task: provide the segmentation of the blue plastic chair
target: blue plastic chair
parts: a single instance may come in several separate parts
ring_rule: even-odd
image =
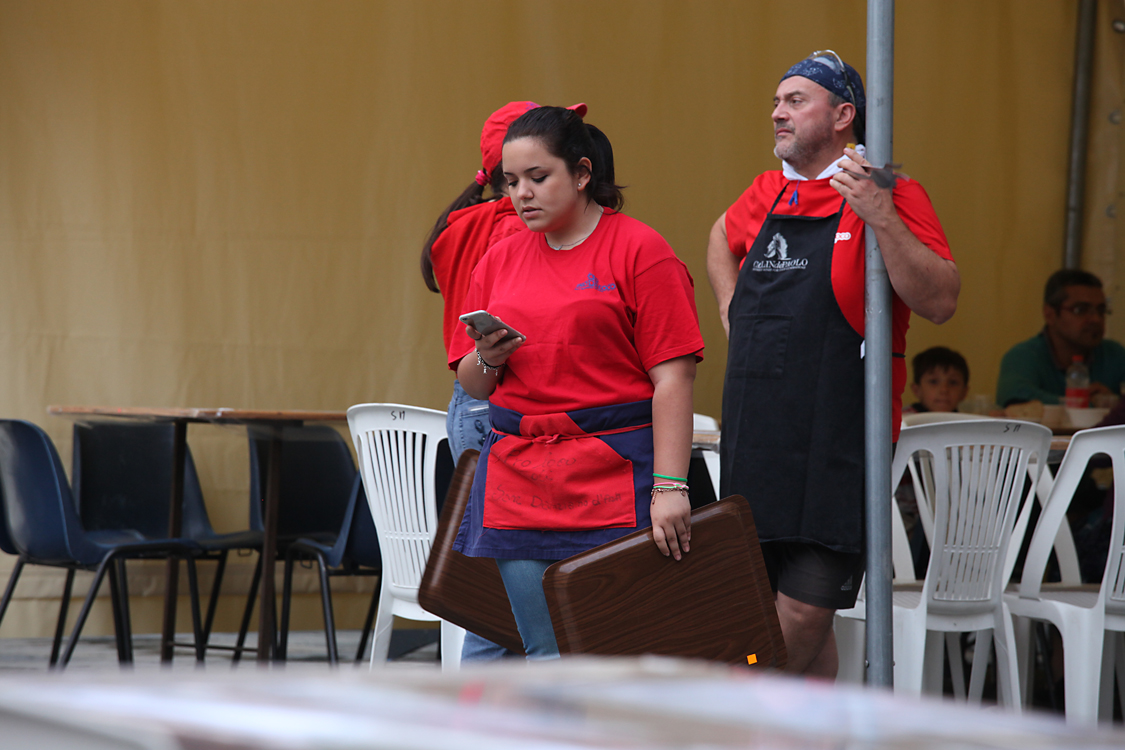
[[[332,427],[324,425],[286,426],[282,431],[281,464],[278,516],[278,559],[286,558],[290,546],[299,539],[310,541],[332,548],[348,529],[344,522],[355,501],[353,492],[357,471],[346,440]],[[270,438],[252,426],[248,431],[250,454],[250,525],[253,530],[263,530],[262,509]],[[235,648],[235,661],[240,658],[261,579],[261,562],[259,557]],[[279,643],[278,656],[284,656]]]
[[[11,537],[3,511],[4,503],[2,485],[0,485],[0,550],[17,558],[0,602],[0,623],[2,621],[13,595],[24,566],[27,561],[20,553]],[[57,662],[73,587],[74,569],[68,569],[64,585],[64,590],[60,605],[60,611],[52,646],[50,661],[52,665]]]
[[[58,657],[58,644],[65,621],[65,610],[60,618],[50,664],[67,665],[104,578],[109,575],[119,661],[126,664],[132,661],[131,633],[124,561],[128,559],[182,557],[187,561],[197,659],[203,658],[197,581],[194,559],[202,550],[199,545],[185,538],[152,540],[135,531],[88,531],[83,528],[58,454],[50,438],[37,425],[19,420],[0,420],[0,480],[6,541],[20,555],[5,595],[4,607],[24,565],[30,563],[68,569],[67,588],[63,608],[69,600],[69,589],[74,569],[93,570],[95,575],[64,652]]]
[[[172,482],[174,430],[173,424],[101,421],[75,424],[73,431],[72,485],[83,526],[88,531],[134,530],[147,539],[164,539],[169,533],[169,495]],[[210,522],[192,455],[188,447],[185,458],[184,475],[182,536],[198,543],[204,552],[199,559],[213,560],[217,563],[202,632],[203,644],[208,645],[230,549],[260,551],[262,544],[262,532],[250,530],[220,534],[215,532]]]
[[[381,552],[375,527],[360,477],[357,472],[341,529],[333,545],[310,538],[300,538],[289,544],[287,550],[283,589],[280,646],[279,653],[282,659],[286,656],[292,584],[293,566],[297,557],[313,558],[317,561],[329,663],[336,664],[339,659],[329,579],[338,576],[379,576],[382,572]],[[373,594],[365,620],[355,660],[362,659],[373,624],[379,599],[379,591],[377,587]]]

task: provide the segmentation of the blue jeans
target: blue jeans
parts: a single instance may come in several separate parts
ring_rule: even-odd
[[[447,412],[447,433],[451,452],[455,465],[464,450],[473,449],[480,450],[485,439],[492,429],[488,413],[489,401],[474,399],[466,393],[458,381],[455,381],[453,394]]]
[[[447,433],[454,464],[458,461],[462,452],[468,449],[480,450],[486,437],[491,430],[488,409],[489,401],[474,399],[466,393],[458,381],[455,381],[453,394],[447,412]],[[514,654],[505,648],[467,630],[464,640],[461,661],[466,663],[491,661]]]
[[[529,661],[546,660],[559,658],[559,652],[541,580],[545,571],[555,560],[523,560],[495,559],[505,586],[512,609]]]

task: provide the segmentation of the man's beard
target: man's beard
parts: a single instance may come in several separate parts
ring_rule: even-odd
[[[815,127],[811,127],[803,134],[798,134],[794,129],[790,140],[786,143],[779,143],[775,145],[774,154],[777,158],[782,159],[799,171],[810,164],[826,149],[832,146],[834,138],[834,133],[830,122],[826,120]]]

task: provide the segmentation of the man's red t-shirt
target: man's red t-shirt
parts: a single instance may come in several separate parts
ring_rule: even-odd
[[[789,181],[779,169],[762,173],[727,211],[725,222],[730,251],[742,260],[753,244],[771,206],[775,214],[805,216],[830,216],[840,209],[842,198],[828,180]],[[836,237],[832,262],[832,285],[838,305],[849,324],[862,336],[864,332],[864,287],[865,253],[864,224],[845,202]],[[948,241],[926,192],[916,180],[899,179],[893,192],[894,205],[907,227],[927,247],[942,258],[952,259]],[[892,303],[892,348],[895,353],[904,354],[911,309],[894,293]],[[901,355],[892,360],[893,428],[896,439],[901,420],[901,395],[906,383],[906,362]],[[774,200],[784,188],[784,192],[774,207]]]
[[[543,233],[521,232],[495,245],[477,265],[462,312],[486,309],[526,336],[526,341],[509,359],[501,381],[490,402],[526,415],[546,414],[650,399],[654,391],[647,370],[664,361],[702,351],[692,277],[665,240],[654,230],[631,217],[606,209],[596,229],[583,243],[570,250],[556,251],[547,246]],[[455,370],[460,360],[475,349],[472,339],[455,338],[448,365]]]

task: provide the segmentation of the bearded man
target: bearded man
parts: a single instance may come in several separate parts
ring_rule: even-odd
[[[834,679],[838,660],[832,627],[835,610],[853,606],[864,570],[864,231],[875,232],[892,286],[893,413],[887,415],[897,436],[906,377],[905,340],[911,311],[938,324],[952,317],[961,283],[947,240],[927,194],[917,182],[874,170],[863,154],[865,99],[861,77],[833,51],[822,51],[796,64],[782,78],[774,98],[775,153],[783,169],[763,173],[714,224],[708,246],[708,274],[729,340],[722,415],[720,494],[741,494],[751,502],[787,648],[789,671]]]

